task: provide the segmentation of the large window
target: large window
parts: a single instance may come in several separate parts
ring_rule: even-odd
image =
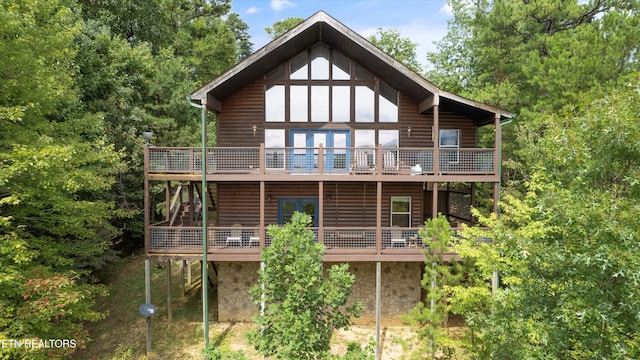
[[[283,169],[285,162],[285,129],[265,129],[265,141],[266,163],[266,167],[269,169]]]
[[[458,150],[460,143],[459,134],[459,130],[455,129],[441,129],[439,136],[439,145],[441,149],[440,154],[440,161],[443,166],[445,166],[448,164],[457,164],[459,161],[459,154]]]
[[[398,123],[399,96],[398,92],[361,66],[355,63],[345,56],[322,43],[319,43],[265,75],[266,84],[265,91],[265,122],[325,122],[346,123],[351,122],[374,123]]]
[[[411,221],[411,197],[407,196],[397,197],[391,197],[391,208],[390,225],[393,226],[406,227],[410,227]]]

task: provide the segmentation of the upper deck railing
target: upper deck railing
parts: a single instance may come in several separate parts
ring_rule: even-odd
[[[207,174],[270,174],[274,173],[297,174],[369,174],[402,175],[456,174],[489,175],[497,173],[494,148],[461,148],[455,149],[413,148],[388,148],[380,146],[373,148],[302,147],[269,148],[262,147],[215,147],[207,149]],[[149,146],[146,160],[149,173],[200,173],[202,168],[202,152],[200,148],[159,147]]]

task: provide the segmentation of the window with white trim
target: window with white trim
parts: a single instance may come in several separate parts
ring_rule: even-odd
[[[395,196],[391,198],[391,206],[390,225],[393,226],[406,227],[410,227],[411,221],[411,196]]]
[[[441,148],[440,155],[440,159],[441,163],[445,164],[452,163],[458,163],[459,159],[459,152],[456,150],[459,148],[460,140],[460,131],[457,129],[440,129],[439,136],[439,147]]]

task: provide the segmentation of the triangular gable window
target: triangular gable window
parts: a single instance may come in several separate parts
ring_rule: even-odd
[[[393,123],[398,121],[399,93],[379,79],[372,73],[339,52],[322,43],[318,43],[265,75],[265,122],[292,122],[303,123],[308,122],[325,123],[329,122],[344,123],[354,122],[371,123],[379,122]]]

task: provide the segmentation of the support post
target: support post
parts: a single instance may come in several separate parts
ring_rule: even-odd
[[[199,105],[192,102],[189,96],[187,96],[187,101],[189,105],[201,109],[201,136],[202,140],[201,149],[201,154],[202,158],[201,165],[201,183],[202,221],[202,279],[203,317],[203,332],[205,349],[207,349],[209,344],[208,304],[208,288],[206,280],[207,278],[207,221],[208,217],[207,212],[208,207],[207,198],[207,165],[208,161],[207,144],[207,116],[206,97],[202,99]]]
[[[261,298],[260,311],[260,315],[263,316],[265,311],[266,306],[265,299],[265,286],[264,282],[261,282],[261,291],[262,289]],[[265,269],[265,262],[261,260],[260,265],[260,269],[262,274],[264,273]]]
[[[168,259],[166,269],[167,267],[167,318],[170,323],[172,320],[172,306],[171,285],[171,260],[169,260]]]
[[[151,280],[150,265],[150,261],[148,257],[145,260],[145,304],[151,304]],[[151,349],[151,316],[146,316],[146,348],[147,354]]]
[[[185,296],[185,260],[180,260],[180,268],[181,294],[181,298],[184,298]]]
[[[432,219],[436,219],[438,216],[438,199],[439,187],[437,182],[434,182],[432,186],[433,187],[432,194]]]
[[[376,265],[376,345],[375,356],[376,360],[381,360],[381,334],[380,330],[381,324],[380,325],[381,317],[381,262],[377,260]]]
[[[192,260],[188,260],[187,263],[187,283],[190,288],[192,284],[192,267],[191,269],[192,264]]]

